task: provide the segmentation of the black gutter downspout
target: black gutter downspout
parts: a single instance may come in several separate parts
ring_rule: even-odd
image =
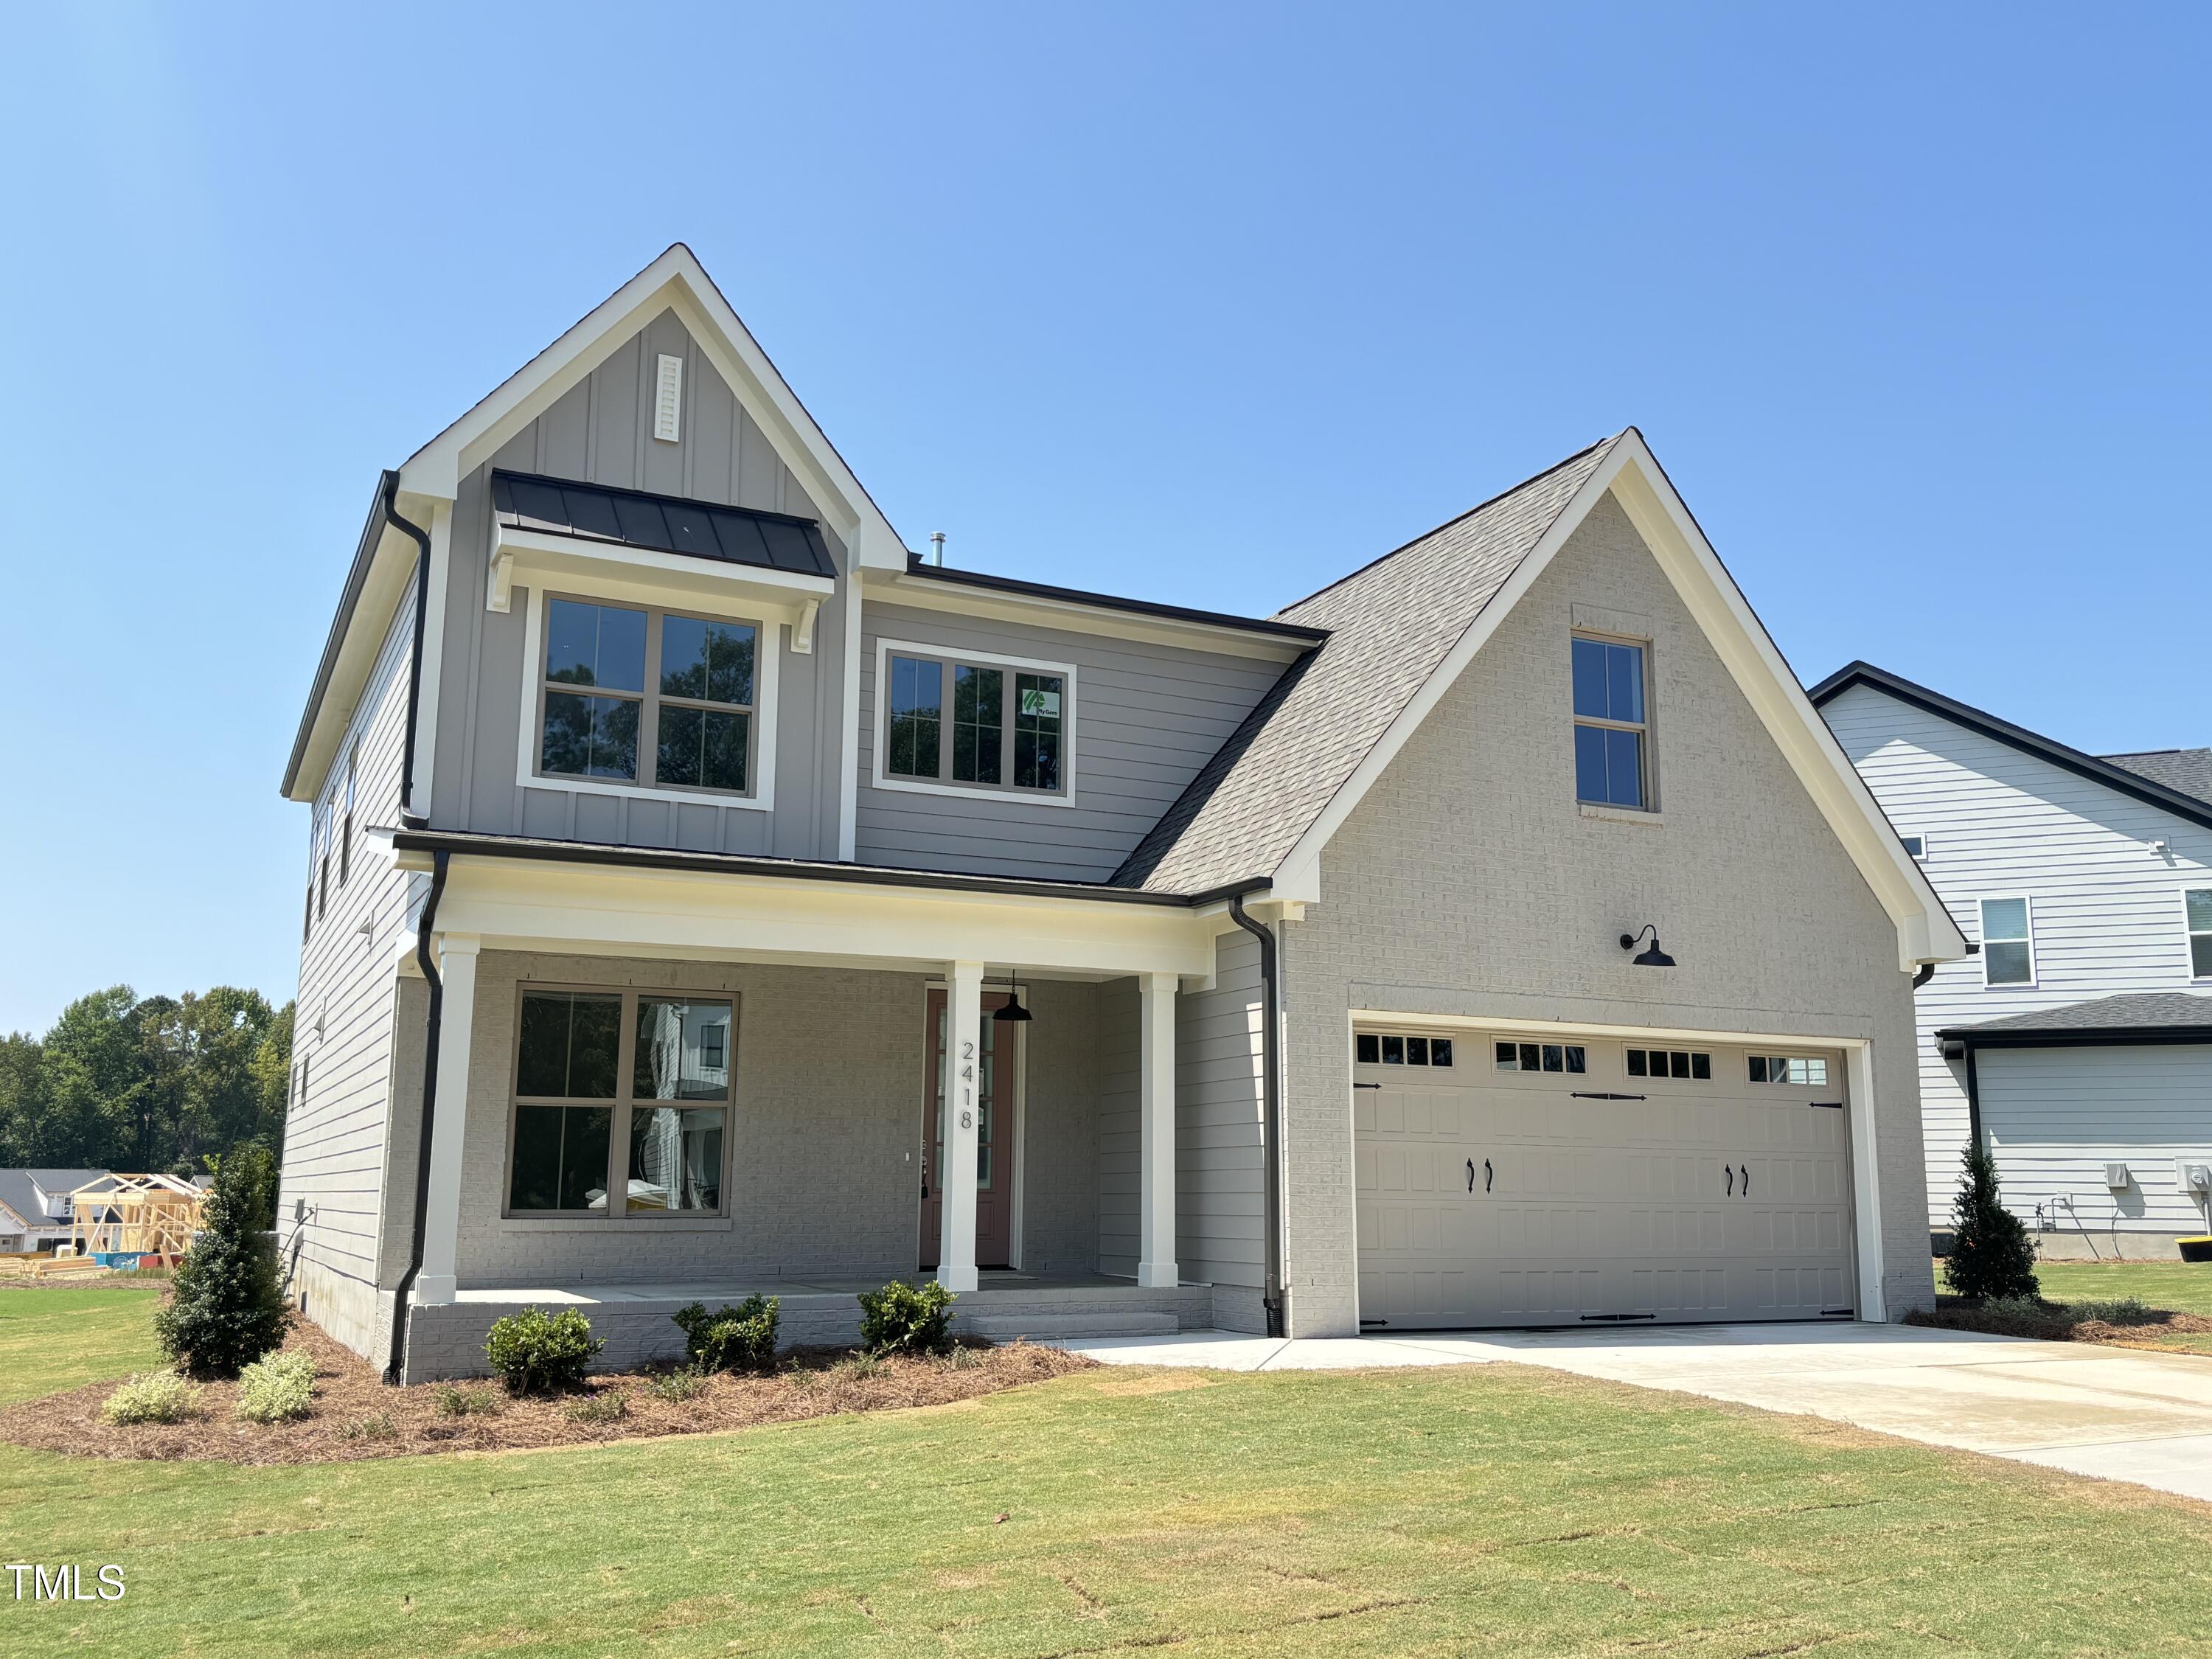
[[[1970,1145],[1978,1151],[1984,1148],[1981,1108],[1978,1095],[1976,1046],[1971,1042],[1965,1043],[1965,1087],[1969,1112]]]
[[[427,1203],[442,1010],[442,981],[433,959],[431,939],[436,914],[447,878],[449,854],[434,852],[431,884],[417,923],[416,960],[428,987],[428,996],[416,1188],[410,1260],[396,1292],[388,1362],[382,1379],[387,1386],[397,1386],[404,1374],[408,1301],[422,1261],[427,1220]]]
[[[380,508],[386,523],[412,538],[417,544],[418,553],[407,711],[403,739],[403,768],[400,814],[403,823],[411,828],[427,828],[428,820],[415,811],[415,771],[419,702],[424,657],[429,586],[431,546],[428,532],[400,515],[395,507],[399,473],[386,471]],[[437,980],[432,976],[434,1000],[437,995]]]
[[[1272,929],[1250,917],[1244,908],[1242,893],[1229,898],[1229,913],[1237,926],[1258,939],[1263,1000],[1263,1150],[1265,1255],[1263,1303],[1267,1335],[1282,1338],[1286,1333],[1280,1222],[1281,1139],[1281,1088],[1279,1025],[1279,989],[1276,941]]]
[[[1912,988],[1916,991],[1929,982],[1933,976],[1937,964],[1933,962],[1927,962],[1921,966],[1911,982]]]

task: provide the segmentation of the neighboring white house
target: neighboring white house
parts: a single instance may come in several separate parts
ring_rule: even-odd
[[[2008,1205],[2038,1229],[2047,1255],[2171,1255],[2173,1237],[2207,1231],[2207,1194],[2192,1172],[2212,1164],[2212,749],[2094,757],[1861,662],[1815,685],[1811,696],[1979,954],[1939,968],[1917,996],[1932,1221],[1942,1229],[1959,1181],[1960,1156],[1974,1121],[1996,1153]]]
[[[0,1255],[33,1252],[69,1245],[73,1238],[70,1195],[77,1189],[109,1178],[109,1172],[100,1170],[16,1169],[0,1170]]]

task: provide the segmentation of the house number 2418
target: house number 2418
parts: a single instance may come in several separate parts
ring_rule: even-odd
[[[963,1041],[962,1044],[963,1066],[959,1073],[962,1083],[961,1091],[963,1107],[959,1121],[960,1126],[963,1130],[974,1127],[974,1115],[972,1112],[975,1045],[972,1041]]]

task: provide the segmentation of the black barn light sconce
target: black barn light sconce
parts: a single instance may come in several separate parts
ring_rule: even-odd
[[[1620,934],[1619,943],[1624,951],[1632,950],[1644,936],[1649,934],[1651,942],[1649,948],[1633,958],[1633,965],[1660,968],[1674,968],[1676,964],[1674,959],[1662,950],[1655,924],[1648,924],[1638,933]]]
[[[1007,1001],[994,1012],[991,1017],[994,1024],[1027,1023],[1032,1021],[1034,1015],[1019,1003],[1018,989],[1010,987]]]

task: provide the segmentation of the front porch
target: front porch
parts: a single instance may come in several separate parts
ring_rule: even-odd
[[[684,1358],[684,1339],[672,1320],[677,1310],[696,1301],[714,1309],[756,1293],[780,1298],[780,1340],[785,1347],[853,1346],[860,1337],[859,1293],[880,1288],[880,1279],[723,1279],[611,1285],[569,1285],[460,1291],[452,1304],[416,1307],[410,1328],[410,1369],[417,1376],[445,1377],[483,1374],[484,1335],[493,1320],[531,1308],[577,1308],[607,1345],[599,1363],[610,1370]],[[1160,1335],[1212,1328],[1214,1297],[1210,1285],[1145,1288],[1123,1279],[1094,1273],[1029,1274],[1010,1270],[984,1270],[979,1288],[960,1294],[952,1314],[957,1334],[999,1340]]]
[[[478,1372],[490,1322],[526,1307],[577,1307],[590,1318],[612,1367],[682,1355],[676,1310],[778,1296],[785,1346],[848,1345],[859,1336],[859,1291],[932,1277],[958,1295],[956,1329],[993,1339],[1157,1334],[1259,1319],[1252,1219],[1259,1212],[1256,1027],[1241,989],[1217,1010],[1191,1006],[1212,989],[1219,922],[1182,908],[1055,902],[1048,914],[998,895],[871,893],[850,884],[728,881],[689,871],[660,877],[454,859],[434,930],[442,1000],[420,1266],[405,1306],[407,1381]],[[1228,1024],[1225,1089],[1250,1101],[1178,1135],[1178,1024]],[[992,1018],[1014,996],[1024,1018]],[[1179,1255],[1179,1228],[1199,1247]]]

